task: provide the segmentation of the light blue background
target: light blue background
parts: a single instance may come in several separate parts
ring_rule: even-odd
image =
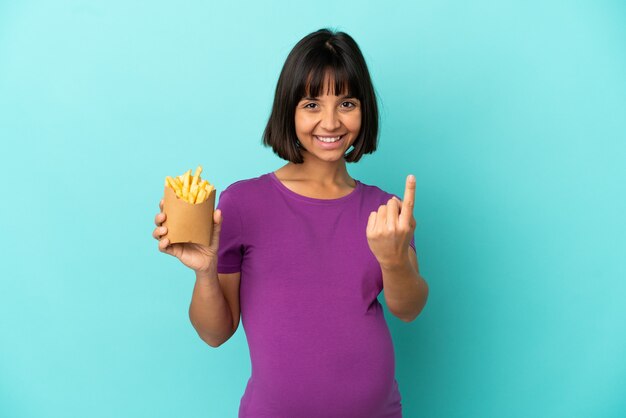
[[[621,1],[433,1],[393,2],[336,1],[255,3],[194,1],[0,1],[1,272],[0,287],[0,417],[235,417],[251,367],[243,328],[217,350],[201,342],[187,315],[195,276],[175,259],[159,252],[151,234],[165,175],[179,174],[202,163],[207,178],[220,190],[235,181],[275,170],[285,163],[260,144],[278,75],[288,52],[301,37],[324,26],[351,33],[364,51],[383,108],[379,151],[348,167],[353,177],[402,196],[406,174],[417,175],[415,236],[421,270],[431,289],[428,304],[418,319],[406,325],[385,311],[396,347],[397,373],[406,417],[450,418],[621,417],[626,415],[626,262],[626,197],[626,4]]]

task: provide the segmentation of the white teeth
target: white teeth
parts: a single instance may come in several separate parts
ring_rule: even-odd
[[[337,142],[341,137],[342,136],[332,137],[322,137],[316,136],[317,139],[323,142],[328,143]]]

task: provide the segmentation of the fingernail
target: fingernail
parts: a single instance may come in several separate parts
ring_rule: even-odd
[[[410,174],[409,177],[409,181],[416,181],[416,179],[414,175],[412,174]]]

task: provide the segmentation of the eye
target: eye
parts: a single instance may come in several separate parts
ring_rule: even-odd
[[[307,104],[302,107],[304,108],[313,109],[313,108],[318,105],[317,104],[313,102],[309,103],[307,103]]]
[[[356,107],[356,104],[352,102],[348,101],[344,101],[346,102],[342,102],[341,106],[348,109]]]

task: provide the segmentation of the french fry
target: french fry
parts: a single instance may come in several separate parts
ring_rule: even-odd
[[[195,203],[198,191],[198,183],[201,171],[202,171],[202,167],[199,165],[197,168],[195,173],[191,182],[189,193],[189,199],[188,199],[190,203]]]
[[[189,202],[192,203],[196,203],[196,199],[199,191],[198,185],[196,184],[192,184],[190,189],[189,196]]]
[[[182,193],[182,191],[181,189],[172,178],[173,177],[167,176],[166,179],[166,185],[169,185],[176,193],[179,197]]]
[[[191,189],[192,191],[190,192],[191,194],[192,201],[196,203],[202,203],[203,201],[202,199],[198,198],[198,194],[199,196],[201,190],[205,187],[201,186],[206,183],[206,180],[201,180],[199,184],[193,185],[192,183]]]
[[[194,174],[192,182],[192,186],[194,185],[198,185],[201,172],[202,172],[202,167],[199,165],[196,170],[195,174]]]
[[[200,189],[200,190],[198,193],[195,203],[197,204],[201,203],[205,201],[207,196],[206,191],[205,189]]]
[[[190,181],[191,169],[184,174],[183,187],[182,191],[183,197],[184,200],[189,201],[188,196],[189,195]]]
[[[201,178],[202,166],[198,164],[194,176],[191,175],[192,170],[189,170],[182,175],[172,177],[167,175],[165,181],[165,186],[171,188],[179,199],[191,204],[200,204],[207,200],[211,191],[215,189],[213,185],[206,180]]]

